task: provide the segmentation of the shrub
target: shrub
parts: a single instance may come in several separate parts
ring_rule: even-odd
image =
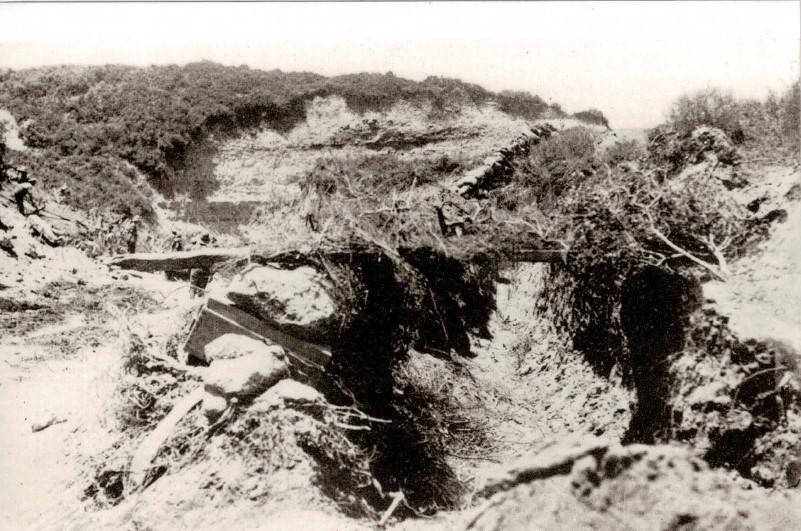
[[[576,118],[587,123],[591,124],[600,125],[610,129],[610,126],[608,120],[605,116],[602,111],[595,109],[589,109],[589,110],[578,112],[573,115]]]
[[[299,179],[302,187],[313,189],[324,195],[330,195],[338,192],[347,196],[353,196],[353,192],[385,194],[407,190],[417,186],[436,182],[465,169],[466,161],[452,158],[445,155],[430,159],[405,159],[391,153],[382,153],[343,158],[339,157],[322,157],[317,160],[314,167],[303,177]]]
[[[584,128],[572,128],[550,138],[533,147],[528,156],[513,174],[514,185],[500,192],[500,201],[508,207],[516,208],[518,204],[534,202],[545,208],[552,206],[572,184],[578,183],[598,167],[598,161],[595,155],[595,139],[592,133]]]
[[[696,127],[704,125],[720,128],[737,142],[742,141],[741,108],[731,94],[726,94],[716,89],[709,88],[690,95],[683,95],[670,107],[668,123],[682,135],[689,135]]]
[[[317,96],[339,95],[357,112],[385,110],[400,101],[431,105],[436,108],[479,104],[496,98],[507,112],[532,119],[556,108],[527,93],[495,94],[475,85],[452,79],[430,78],[420,83],[387,74],[353,74],[329,78],[309,73],[289,73],[226,67],[205,61],[184,66],[155,66],[147,68],[120,66],[86,67],[54,67],[10,72],[0,79],[0,96],[5,106],[21,123],[28,122],[22,133],[29,146],[46,150],[49,157],[112,157],[128,162],[143,172],[160,191],[172,193],[184,164],[188,147],[211,133],[227,133],[268,123],[279,131],[287,131],[305,118],[305,104]]]
[[[781,99],[780,106],[780,120],[782,133],[791,146],[797,150],[799,145],[799,137],[801,134],[801,90],[799,86],[799,81],[796,81]]]
[[[533,119],[541,117],[547,114],[549,117],[564,116],[564,114],[558,106],[548,104],[538,96],[526,92],[518,91],[502,91],[496,97],[499,104],[499,108],[504,112],[529,119]]]
[[[780,98],[774,93],[770,93],[765,100],[736,100],[729,94],[725,94],[716,89],[709,89],[693,94],[683,96],[674,103],[670,110],[668,123],[650,137],[668,130],[674,131],[680,141],[688,137],[696,127],[703,125],[718,127],[728,134],[734,144],[744,144],[748,147],[760,150],[772,150],[787,148],[797,152],[799,144],[799,131],[801,127],[799,123],[800,103],[799,83],[795,82]]]
[[[645,154],[645,150],[642,144],[636,140],[621,140],[616,142],[606,150],[603,157],[606,162],[614,166],[622,162],[631,161],[639,161]]]

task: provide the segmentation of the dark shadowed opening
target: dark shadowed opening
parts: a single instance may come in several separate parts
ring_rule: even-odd
[[[679,275],[649,266],[624,282],[621,295],[621,326],[628,343],[629,361],[634,385],[637,391],[637,401],[629,430],[625,438],[627,442],[653,443],[659,431],[668,425],[670,412],[667,402],[670,395],[669,356],[684,347],[689,314],[697,302],[697,292],[692,282]]]

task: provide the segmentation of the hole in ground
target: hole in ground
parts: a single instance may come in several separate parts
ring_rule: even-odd
[[[649,266],[634,275],[624,282],[621,291],[621,307],[620,312],[621,326],[627,342],[632,379],[637,393],[637,399],[630,427],[623,442],[654,443],[660,431],[670,424],[670,411],[667,401],[671,394],[671,380],[668,370],[668,357],[684,347],[690,312],[697,306],[699,298],[698,286],[680,275]]]

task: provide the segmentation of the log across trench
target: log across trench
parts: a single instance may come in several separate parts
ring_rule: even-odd
[[[179,271],[197,268],[211,268],[227,262],[246,260],[261,263],[305,263],[320,257],[335,260],[341,260],[364,254],[383,254],[378,250],[359,249],[328,251],[315,251],[307,255],[301,251],[285,251],[273,253],[260,252],[251,247],[241,247],[237,248],[206,248],[188,251],[178,251],[166,253],[137,253],[118,255],[109,259],[107,265],[111,267],[149,272],[168,271]],[[547,263],[565,260],[568,255],[566,251],[558,249],[519,248],[498,251],[492,254],[502,260],[510,262]],[[400,248],[397,253],[404,255],[414,252],[413,248]]]

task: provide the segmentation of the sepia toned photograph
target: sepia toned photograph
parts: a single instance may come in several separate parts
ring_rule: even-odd
[[[0,2],[0,530],[227,531],[794,530],[801,524],[801,1],[559,2]]]

